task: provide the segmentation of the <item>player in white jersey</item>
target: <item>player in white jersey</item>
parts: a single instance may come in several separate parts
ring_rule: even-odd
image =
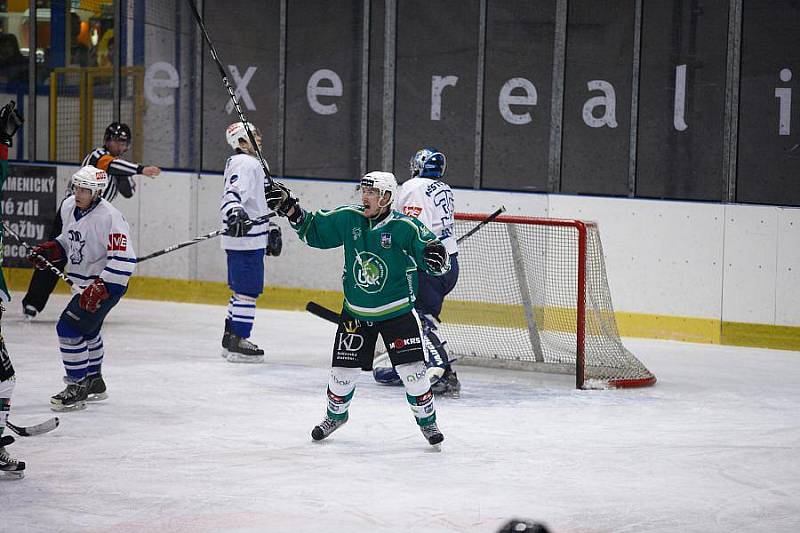
[[[458,245],[454,230],[455,204],[452,189],[442,180],[446,170],[446,156],[435,148],[426,147],[417,151],[410,161],[410,179],[403,183],[394,203],[395,210],[418,219],[440,239],[450,257],[451,270],[443,276],[432,276],[418,269],[418,289],[415,307],[422,323],[423,333],[426,338],[426,363],[441,369],[442,375],[433,386],[435,394],[456,397],[460,394],[460,384],[444,347],[445,343],[435,334],[444,298],[456,285],[458,278]],[[373,373],[376,381],[389,384],[400,384],[399,377],[392,367],[376,366]]]
[[[130,238],[130,228],[121,213],[109,202],[101,197],[109,181],[108,173],[93,166],[84,166],[72,176],[73,195],[66,199],[61,206],[61,215],[65,226],[55,240],[43,243],[33,249],[30,258],[38,270],[47,267],[34,253],[57,265],[65,265],[66,274],[82,292],[73,296],[56,325],[62,359],[66,373],[64,380],[67,384],[65,390],[51,398],[51,408],[56,411],[84,409],[87,401],[103,400],[107,397],[106,386],[101,373],[104,353],[101,329],[105,317],[126,292],[129,280],[135,268],[137,260]]]
[[[269,213],[265,198],[266,176],[242,122],[235,122],[226,129],[226,140],[235,153],[227,159],[224,174],[224,189],[220,210],[223,222],[227,225],[228,231],[220,240],[227,257],[228,285],[232,292],[229,302],[222,343],[222,355],[230,362],[263,363],[264,351],[249,340],[254,322],[257,298],[264,290],[264,255],[279,255],[281,246],[280,232],[278,226],[267,221],[255,221]],[[261,134],[255,126],[247,123],[257,142],[261,148]]]
[[[150,177],[157,177],[161,171],[159,167],[128,161],[122,158],[131,146],[132,134],[130,127],[126,123],[113,122],[105,129],[103,145],[91,151],[83,160],[82,166],[93,166],[109,173],[109,182],[102,194],[103,198],[111,202],[120,194],[125,198],[131,198],[135,191],[134,175],[140,174]],[[48,269],[34,272],[27,292],[22,300],[23,312],[26,318],[32,319],[43,310],[58,280],[57,276]],[[52,224],[49,238],[53,239],[61,232],[63,225],[60,206]],[[68,191],[68,198],[72,191]]]

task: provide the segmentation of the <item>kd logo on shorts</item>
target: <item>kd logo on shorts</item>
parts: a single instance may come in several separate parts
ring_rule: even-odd
[[[338,347],[338,351],[355,352],[359,351],[364,346],[364,339],[362,335],[358,334],[341,332],[343,333],[339,333]]]

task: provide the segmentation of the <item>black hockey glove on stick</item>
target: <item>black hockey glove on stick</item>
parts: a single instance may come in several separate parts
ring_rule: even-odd
[[[253,225],[253,223],[244,209],[240,207],[237,207],[230,210],[227,217],[226,222],[228,228],[225,234],[232,237],[241,237],[247,234],[247,233]]]
[[[268,208],[276,212],[281,216],[289,218],[290,222],[297,224],[300,220],[302,212],[299,206],[299,200],[291,195],[291,191],[281,183],[275,182],[272,186],[265,191],[265,197]],[[294,208],[294,212],[289,217],[289,213]]]
[[[440,241],[432,241],[425,245],[423,256],[427,265],[434,273],[443,273],[449,261],[449,257],[445,247]]]

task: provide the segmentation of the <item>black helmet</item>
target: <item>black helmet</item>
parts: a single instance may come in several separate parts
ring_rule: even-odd
[[[130,127],[126,123],[113,122],[105,129],[104,139],[104,143],[113,140],[118,140],[130,143],[132,138]]]

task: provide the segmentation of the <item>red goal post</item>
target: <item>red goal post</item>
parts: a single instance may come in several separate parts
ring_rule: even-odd
[[[458,259],[460,272],[458,284],[445,300],[440,328],[448,353],[469,364],[576,374],[576,387],[583,389],[651,386],[657,379],[622,343],[617,326],[607,279],[599,231],[596,223],[574,220],[512,216],[500,216],[460,243]],[[457,213],[456,218],[456,237],[463,235],[488,215]]]

